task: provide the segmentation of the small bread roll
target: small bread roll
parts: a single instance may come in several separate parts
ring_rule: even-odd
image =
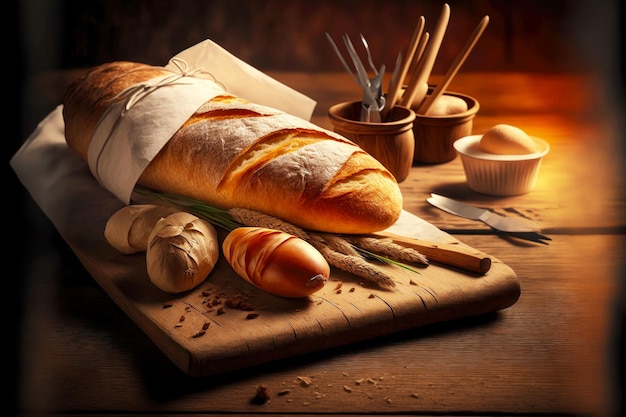
[[[216,230],[210,223],[187,212],[176,212],[158,221],[150,235],[146,255],[147,272],[152,283],[164,292],[174,294],[183,292],[192,289],[205,280],[214,267],[219,257],[219,244]]]
[[[482,137],[479,143],[479,149],[484,152],[493,154],[512,155],[520,155],[533,153],[537,151],[537,146],[530,136],[520,128],[506,124],[498,124],[489,129]]]
[[[158,205],[144,204],[137,205],[131,205],[122,207],[110,217],[105,226],[104,236],[108,243],[120,252],[125,254],[129,254],[146,251],[149,237],[154,225],[162,218],[179,210],[172,207]]]

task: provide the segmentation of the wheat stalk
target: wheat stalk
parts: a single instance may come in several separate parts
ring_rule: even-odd
[[[311,239],[308,233],[302,229],[292,224],[272,216],[268,215],[252,210],[241,208],[233,208],[228,210],[229,214],[237,221],[248,226],[262,227],[279,230],[293,235],[307,241]]]
[[[386,256],[395,261],[401,262],[416,263],[428,265],[429,263],[427,258],[417,250],[399,245],[388,239],[381,239],[369,237],[354,237],[346,236],[345,239],[361,249],[371,252]]]
[[[381,270],[370,264],[359,255],[347,255],[332,249],[327,246],[321,245],[316,247],[328,262],[332,265],[342,270],[353,274],[378,285],[386,287],[395,287],[396,284],[392,277],[386,274]]]
[[[341,237],[331,234],[325,233],[323,234],[319,234],[320,237],[327,247],[328,246],[331,250],[350,256],[361,257],[358,251],[348,241]]]

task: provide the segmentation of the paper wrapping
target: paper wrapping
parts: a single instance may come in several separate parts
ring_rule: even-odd
[[[227,92],[255,103],[278,109],[303,119],[309,120],[316,103],[302,94],[282,84],[234,56],[210,40],[206,40],[172,57],[165,68],[173,73],[131,86],[117,96],[93,132],[88,151],[88,163],[92,173],[99,183],[126,204],[130,203],[132,192],[142,172],[163,147],[202,104],[220,94]]]
[[[214,81],[190,77],[181,77],[173,81],[168,81],[168,76],[152,79],[135,89],[138,95],[133,94],[128,98],[137,98],[137,101],[120,100],[113,103],[101,119],[93,133],[88,150],[88,163],[92,173],[102,186],[110,191],[126,204],[130,203],[132,192],[139,178],[146,167],[176,132],[195,112],[203,103],[224,92]]]
[[[316,105],[316,102],[299,92],[281,83],[234,56],[210,40],[206,40],[179,53],[165,67],[169,69],[175,69],[177,60],[181,60],[187,63],[190,71],[197,69],[203,69],[207,71],[229,92],[248,101],[277,109],[309,121]]]

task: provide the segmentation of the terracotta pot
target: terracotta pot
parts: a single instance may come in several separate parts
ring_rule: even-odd
[[[403,181],[408,176],[413,160],[415,142],[412,128],[415,114],[411,109],[400,106],[394,107],[389,114],[388,121],[377,123],[360,121],[361,101],[347,102],[334,105],[328,111],[328,115],[333,126],[335,132],[351,140],[375,158],[392,173],[398,182]]]

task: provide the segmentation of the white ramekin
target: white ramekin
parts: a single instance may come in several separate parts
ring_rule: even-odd
[[[478,145],[482,135],[472,135],[461,138],[454,142],[454,147],[461,158],[468,184],[471,189],[479,193],[498,196],[507,196],[524,194],[534,189],[543,157],[548,153],[550,148],[548,143],[540,138],[532,137],[538,147],[539,151],[530,154],[516,155],[503,155],[487,153],[480,150]]]

